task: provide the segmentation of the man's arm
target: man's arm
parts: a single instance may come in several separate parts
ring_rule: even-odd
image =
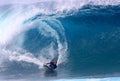
[[[45,63],[48,64],[50,64],[50,62]]]

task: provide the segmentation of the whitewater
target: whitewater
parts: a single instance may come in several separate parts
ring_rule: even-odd
[[[119,45],[120,37],[120,0],[65,0],[34,0],[35,1],[29,0],[20,0],[22,1],[14,0],[11,1],[7,0],[1,0],[0,3],[0,80],[5,81],[63,81],[119,81],[119,77],[120,73],[119,69],[120,67],[120,54],[119,56],[120,50],[120,43]],[[58,68],[52,73],[46,72],[43,66],[43,64],[52,60],[58,60]]]

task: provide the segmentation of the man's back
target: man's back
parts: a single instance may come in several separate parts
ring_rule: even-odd
[[[53,69],[57,68],[57,66],[54,62],[50,62],[50,67]]]

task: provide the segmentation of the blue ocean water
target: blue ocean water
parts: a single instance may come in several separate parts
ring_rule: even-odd
[[[35,2],[27,2],[17,3],[13,1],[13,3],[2,2],[0,6],[0,80],[5,81],[119,81],[120,73],[120,43],[119,44],[120,38],[120,0],[108,0],[104,1],[96,0],[97,1],[92,0],[86,1],[78,0],[62,1],[64,0],[54,1],[55,0],[49,1],[43,1]],[[49,72],[44,69],[43,64],[54,59],[58,60],[58,67],[54,72]]]

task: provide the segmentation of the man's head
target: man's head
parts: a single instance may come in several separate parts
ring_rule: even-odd
[[[57,60],[56,61],[55,59],[54,64],[57,64]]]

